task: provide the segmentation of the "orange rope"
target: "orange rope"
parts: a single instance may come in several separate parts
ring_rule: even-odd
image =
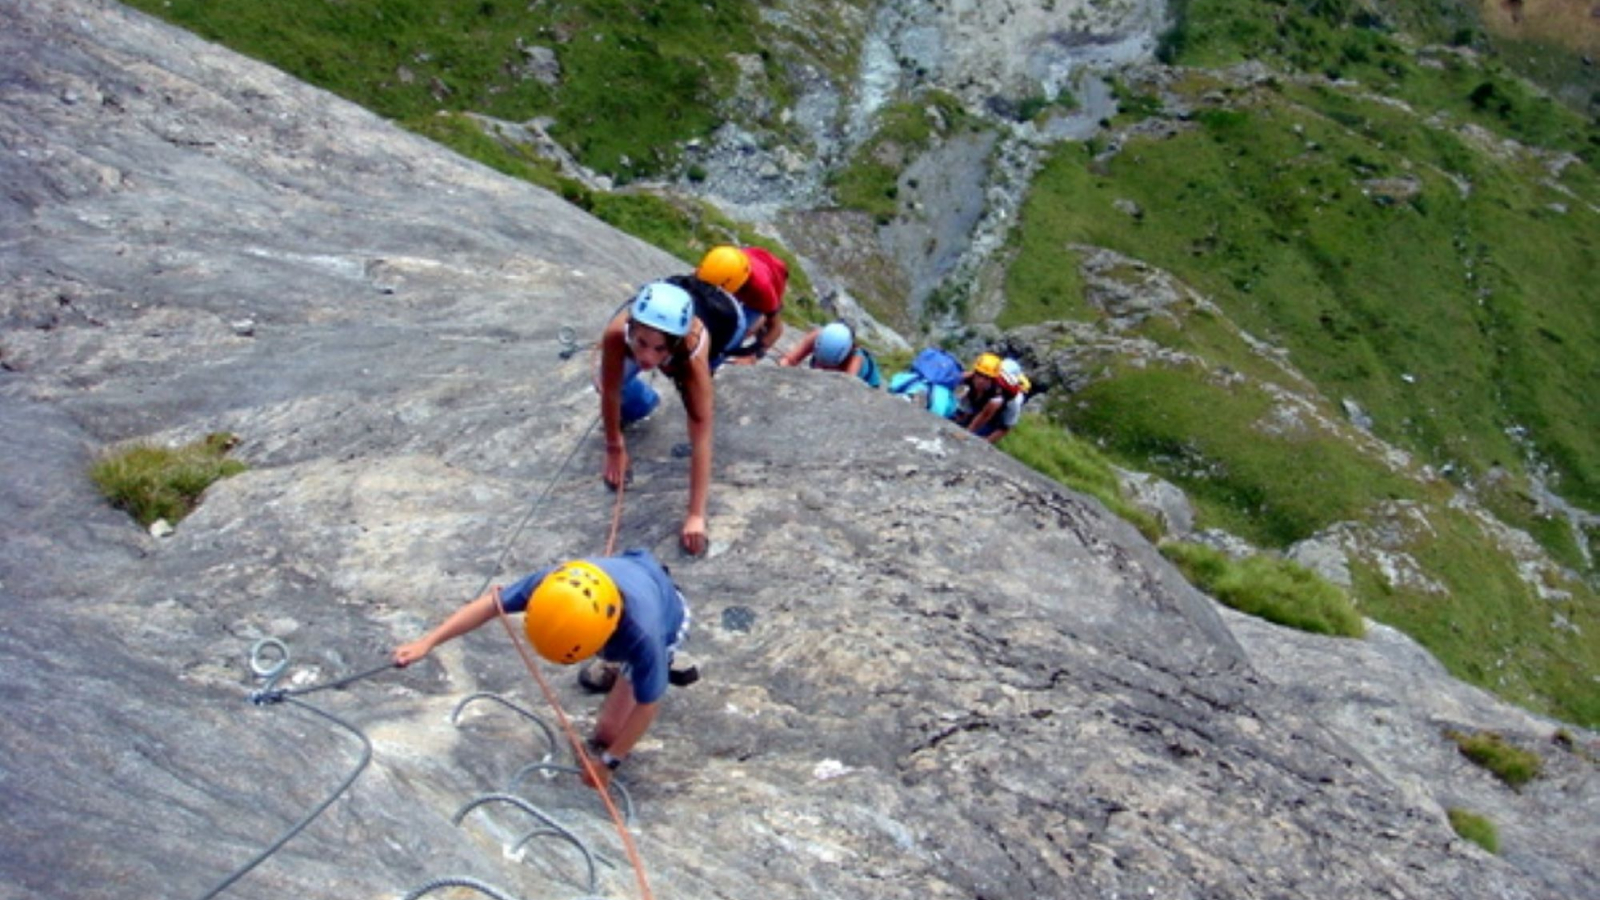
[[[512,626],[501,602],[499,590],[494,590],[497,617],[530,673],[534,678],[557,717],[559,725],[572,747],[575,756],[583,769],[590,784],[598,784],[600,780],[589,755],[547,681],[542,675],[534,659]],[[596,788],[599,795],[618,832],[636,876],[642,900],[653,900],[653,895],[647,882],[643,864],[631,835],[608,791]],[[618,484],[616,491],[616,500],[604,555],[611,556],[619,529],[623,502],[624,485]]]
[[[617,486],[613,514],[605,549],[604,556],[614,555],[616,539],[619,531],[627,473],[625,471],[621,480]]]

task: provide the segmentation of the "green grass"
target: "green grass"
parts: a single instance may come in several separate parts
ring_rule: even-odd
[[[1480,125],[1504,136],[1583,154],[1593,162],[1600,148],[1594,141],[1596,125],[1583,119],[1571,109],[1525,88],[1514,73],[1492,54],[1469,59],[1450,52],[1427,52],[1425,62],[1393,33],[1395,23],[1439,41],[1445,33],[1481,35],[1476,20],[1438,4],[1414,0],[1384,5],[1381,10],[1347,0],[1288,0],[1250,3],[1231,0],[1177,0],[1173,28],[1161,39],[1160,52],[1165,59],[1191,66],[1224,66],[1250,59],[1283,71],[1354,80],[1367,89],[1399,98],[1428,113],[1439,112]],[[1540,62],[1530,67],[1516,58],[1529,56],[1528,49],[1508,42],[1477,41],[1484,50],[1498,43],[1522,70],[1554,79],[1578,78],[1591,84],[1597,80],[1579,61],[1579,53],[1551,47],[1539,47]]]
[[[542,115],[555,119],[552,135],[588,167],[623,180],[669,172],[677,165],[682,142],[707,135],[721,124],[718,99],[732,94],[737,72],[729,52],[763,55],[756,6],[739,0],[567,0],[531,3],[508,0],[274,0],[135,0],[132,4],[398,121],[416,121],[440,111],[470,111],[517,123]],[[561,68],[558,83],[548,86],[527,72],[523,47],[540,46],[553,50]]]
[[[803,327],[824,320],[826,316],[819,304],[809,278],[792,252],[785,247],[724,216],[708,204],[699,201],[664,197],[653,192],[630,192],[594,193],[590,199],[592,214],[614,227],[647,241],[677,256],[691,270],[709,248],[718,244],[764,247],[787,264],[789,275],[782,317],[786,323]]]
[[[1431,52],[1422,60],[1378,27],[1351,25],[1361,8],[1348,4],[1333,22],[1320,20],[1297,0],[1282,8],[1194,1],[1182,6],[1183,22],[1162,51],[1190,64],[1222,64],[1253,54],[1292,71],[1357,78],[1358,87],[1283,77],[1253,89],[1230,88],[1198,75],[1172,86],[1190,99],[1221,90],[1228,108],[1203,104],[1173,138],[1130,137],[1116,156],[1094,162],[1098,147],[1064,147],[1040,171],[1012,239],[1004,328],[1061,318],[1098,322],[1069,245],[1104,246],[1163,269],[1219,306],[1220,316],[1184,301],[1132,333],[1205,360],[1206,366],[1128,366],[1111,357],[1086,362],[1106,376],[1060,408],[1063,423],[1100,446],[1121,465],[1157,472],[1189,492],[1203,526],[1222,527],[1263,546],[1282,548],[1338,521],[1380,521],[1375,512],[1396,499],[1414,504],[1427,528],[1399,529],[1398,546],[1444,593],[1380,575],[1380,560],[1353,560],[1354,594],[1365,613],[1415,636],[1457,676],[1534,709],[1591,726],[1600,721],[1600,641],[1600,601],[1590,584],[1547,575],[1570,600],[1544,600],[1519,577],[1518,564],[1463,515],[1443,508],[1445,489],[1395,474],[1318,429],[1272,427],[1274,402],[1260,385],[1286,379],[1241,340],[1241,330],[1287,351],[1287,360],[1316,384],[1330,418],[1337,400],[1353,399],[1373,418],[1375,434],[1443,472],[1573,570],[1596,574],[1582,551],[1597,540],[1538,509],[1528,480],[1530,461],[1547,470],[1554,490],[1586,509],[1600,507],[1600,406],[1593,403],[1600,371],[1600,311],[1587,288],[1600,262],[1600,184],[1593,162],[1573,162],[1555,174],[1539,156],[1499,146],[1500,137],[1594,156],[1595,125],[1521,87],[1502,69]],[[1124,121],[1164,113],[1154,101],[1125,89]],[[1493,136],[1487,143],[1461,129],[1469,122]],[[1401,97],[1410,110],[1369,96],[1377,92]],[[1117,209],[1118,199],[1139,204],[1137,219]]]
[[[1148,540],[1160,540],[1163,531],[1156,519],[1123,499],[1119,483],[1110,461],[1089,443],[1076,438],[1059,428],[1039,421],[1034,416],[1024,416],[999,444],[1000,449],[1032,468],[1066,486],[1099,499],[1112,513],[1132,523]]]
[[[227,433],[214,433],[201,440],[176,448],[137,444],[107,452],[91,466],[90,478],[113,505],[128,512],[142,525],[147,526],[162,518],[174,525],[195,508],[205,490],[218,479],[238,474],[246,469],[244,463],[226,457],[238,439]]]
[[[1229,607],[1282,625],[1313,633],[1359,638],[1365,633],[1362,617],[1340,589],[1301,566],[1285,559],[1261,555],[1235,561],[1219,550],[1196,544],[1176,542],[1162,545],[1161,550],[1195,585]]]
[[[513,123],[541,116],[554,120],[548,133],[586,166],[623,184],[639,177],[669,175],[679,168],[682,144],[706,137],[721,124],[722,100],[732,93],[736,73],[730,53],[744,53],[762,60],[767,77],[758,80],[776,110],[790,97],[784,66],[772,54],[753,5],[735,0],[566,0],[527,4],[493,0],[459,3],[442,0],[284,0],[266,5],[246,0],[133,0],[135,5],[373,110],[478,162],[549,189],[612,225],[694,264],[711,245],[724,242],[768,247],[791,266],[785,320],[804,325],[824,318],[806,275],[791,252],[703,203],[636,191],[597,192],[561,175],[556,165],[468,116],[468,112]],[[548,86],[526,73],[524,46],[554,50],[562,72],[558,84]],[[859,37],[836,24],[825,44],[837,69],[840,54],[853,53]]]
[[[1492,774],[1513,789],[1520,789],[1541,774],[1542,766],[1539,756],[1535,753],[1517,748],[1506,741],[1502,735],[1494,732],[1481,732],[1470,734],[1449,730],[1445,735],[1455,742],[1463,755]]]
[[[1333,93],[1320,111],[1265,91],[1252,108],[1200,113],[1197,128],[1168,140],[1135,139],[1105,166],[1092,169],[1080,148],[1061,150],[1037,177],[1013,241],[1017,255],[1006,276],[1007,307],[999,323],[1007,327],[1055,318],[1093,319],[1076,266],[1062,265],[1062,247],[1075,243],[1108,247],[1166,269],[1216,302],[1235,325],[1288,350],[1292,362],[1332,397],[1355,399],[1373,416],[1378,436],[1475,479],[1498,467],[1522,473],[1526,453],[1508,430],[1521,426],[1542,460],[1554,467],[1562,494],[1584,505],[1600,505],[1600,405],[1587,402],[1600,369],[1600,310],[1584,295],[1590,274],[1600,263],[1600,224],[1584,203],[1600,203],[1600,194],[1579,194],[1563,215],[1550,210],[1560,197],[1528,163],[1492,158],[1454,135],[1395,120],[1395,110]],[[1362,192],[1369,180],[1413,178],[1421,192],[1410,200],[1385,204]],[[1592,191],[1582,165],[1563,173],[1570,189]],[[1123,197],[1139,203],[1145,215],[1135,220],[1112,205]],[[1446,171],[1472,181],[1471,195],[1463,198]],[[1242,358],[1236,350],[1217,362],[1238,366]]]
[[[1376,523],[1375,527],[1389,536],[1384,549],[1391,555],[1404,554],[1443,589],[1443,594],[1416,584],[1395,585],[1378,573],[1379,560],[1354,561],[1351,568],[1355,592],[1370,616],[1402,630],[1428,649],[1454,675],[1534,710],[1589,727],[1600,725],[1600,691],[1595,691],[1595,678],[1600,672],[1600,643],[1589,636],[1600,632],[1600,597],[1583,581],[1564,581],[1551,586],[1566,590],[1572,599],[1556,602],[1542,598],[1522,580],[1516,561],[1487,541],[1475,520],[1455,510],[1426,506],[1424,519],[1398,516]],[[1554,615],[1565,617],[1571,627],[1555,627]]]
[[[722,243],[764,247],[788,263],[790,274],[784,313],[785,321],[805,325],[823,318],[808,276],[788,249],[733,221],[705,202],[641,191],[595,192],[574,180],[561,176],[555,164],[537,157],[514,141],[502,140],[484,130],[466,114],[441,114],[406,123],[411,129],[499,172],[543,186],[616,228],[664,249],[693,267],[710,247]]]
[[[1284,424],[1275,419],[1273,398],[1253,384],[1215,380],[1196,368],[1151,367],[1122,370],[1114,377],[1091,385],[1059,409],[1070,429],[1099,443],[1116,459],[1139,464],[1185,489],[1207,527],[1221,527],[1263,546],[1286,547],[1335,523],[1359,518],[1376,498],[1414,495],[1417,488],[1361,454],[1347,441],[1309,425]]]
[[[1162,545],[1162,551],[1192,582],[1230,607],[1287,626],[1315,633],[1359,637],[1365,632],[1362,618],[1342,591],[1299,565],[1280,559],[1261,556],[1237,563],[1216,550],[1194,544],[1174,543]],[[1149,541],[1160,541],[1163,529],[1154,517],[1129,503],[1123,496],[1112,462],[1088,443],[1034,417],[1025,417],[999,445],[1005,452],[1065,486],[1099,499],[1110,511],[1133,524]]]
[[[561,175],[558,167],[554,162],[539,157],[528,148],[494,136],[465,113],[440,112],[399,123],[409,130],[450,148],[463,156],[484,164],[506,175],[533,183],[559,194],[570,203],[588,209],[593,207],[593,194],[579,182]]]
[[[1461,808],[1452,808],[1446,811],[1453,830],[1461,837],[1478,845],[1490,853],[1498,854],[1499,842],[1496,828],[1489,819]]]

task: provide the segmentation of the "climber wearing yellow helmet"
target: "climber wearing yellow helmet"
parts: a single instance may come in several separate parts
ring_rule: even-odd
[[[985,426],[1004,403],[998,379],[1001,360],[999,356],[986,352],[977,356],[972,365],[963,375],[956,391],[958,407],[950,419],[973,433]]]
[[[1011,358],[1003,360],[994,353],[983,353],[976,358],[970,371],[965,374],[957,391],[958,405],[951,419],[973,434],[992,443],[998,442],[1018,421],[1027,394],[1023,386],[1027,381],[1019,363]]]
[[[696,268],[695,277],[704,282],[715,285],[733,296],[745,309],[748,324],[740,345],[728,350],[727,361],[736,364],[752,364],[769,353],[783,332],[781,313],[788,280],[788,267],[782,260],[763,248],[721,245],[710,248]]]
[[[496,617],[498,604],[508,613],[522,613],[525,635],[541,657],[563,666],[594,657],[621,665],[599,713],[591,743],[599,750],[594,767],[603,788],[614,771],[651,725],[670,680],[673,655],[687,634],[690,618],[687,602],[664,568],[647,549],[634,549],[617,556],[574,560],[528,575],[505,587],[497,585],[462,606],[422,638],[397,646],[392,655],[401,668],[425,657],[437,646],[472,631]]]

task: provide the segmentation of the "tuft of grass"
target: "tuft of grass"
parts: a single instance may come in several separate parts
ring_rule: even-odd
[[[1123,496],[1114,468],[1108,459],[1090,444],[1073,436],[1065,430],[1040,421],[1037,416],[1024,416],[999,444],[1000,449],[1037,471],[1070,488],[1095,497],[1114,514],[1134,525],[1148,540],[1157,541],[1162,535],[1161,527],[1154,517],[1129,503]]]
[[[1542,770],[1541,760],[1536,753],[1519,748],[1511,744],[1497,732],[1480,732],[1472,734],[1451,730],[1446,732],[1446,736],[1455,742],[1463,755],[1481,767],[1487,770],[1513,789],[1519,789],[1539,776]]]
[[[196,507],[204,491],[216,481],[246,471],[246,464],[226,457],[239,440],[232,434],[218,432],[181,447],[169,448],[140,443],[104,453],[91,467],[90,477],[103,494],[115,507],[125,510],[145,527],[162,518],[175,524]]]
[[[1314,633],[1346,637],[1362,637],[1365,623],[1342,590],[1297,564],[1277,557],[1258,556],[1238,561],[1215,549],[1191,543],[1175,542],[1161,546],[1162,554],[1175,563],[1191,582],[1231,608],[1286,626]]]
[[[1461,808],[1450,808],[1447,812],[1450,823],[1457,835],[1478,845],[1489,852],[1497,854],[1499,848],[1497,831],[1491,820]]]

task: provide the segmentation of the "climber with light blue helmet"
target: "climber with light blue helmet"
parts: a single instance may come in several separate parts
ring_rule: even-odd
[[[856,376],[873,388],[880,387],[881,379],[878,365],[870,353],[856,343],[854,334],[850,327],[842,322],[834,322],[810,332],[779,361],[782,366],[798,366],[809,357],[811,368],[843,372]]]
[[[660,396],[643,376],[658,370],[673,381],[686,410],[690,452],[689,500],[679,542],[688,553],[699,556],[707,547],[706,514],[712,467],[713,367],[743,331],[744,319],[733,299],[715,287],[700,297],[673,283],[658,281],[647,284],[615,313],[601,334],[597,383],[605,442],[604,481],[618,489],[627,477],[629,460],[622,428],[648,416],[659,406]]]

